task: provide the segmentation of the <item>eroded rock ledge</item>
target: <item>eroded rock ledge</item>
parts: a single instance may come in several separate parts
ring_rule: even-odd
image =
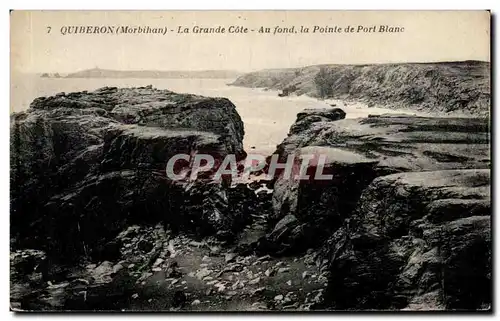
[[[359,119],[342,119],[345,114],[338,110],[300,113],[286,140],[276,148],[283,162],[288,154],[328,154],[325,170],[334,177],[329,181],[302,181],[277,178],[274,185],[273,202],[275,228],[259,241],[257,248],[277,254],[297,253],[311,247],[322,247],[323,267],[331,272],[323,308],[332,309],[489,309],[491,299],[490,152],[489,120],[485,118],[430,118],[406,116],[376,116]]]

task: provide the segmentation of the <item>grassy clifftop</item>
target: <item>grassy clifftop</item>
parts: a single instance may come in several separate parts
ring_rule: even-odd
[[[278,89],[288,93],[324,98],[335,98],[362,101],[371,105],[381,105],[393,108],[407,108],[418,110],[434,112],[461,113],[477,115],[488,115],[490,107],[490,62],[465,61],[463,62],[417,63],[358,65],[319,65],[297,68],[264,70],[245,74],[236,79],[232,85],[239,86]]]

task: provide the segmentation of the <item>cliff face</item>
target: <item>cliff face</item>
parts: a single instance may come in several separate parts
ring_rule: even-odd
[[[231,203],[231,192],[219,184],[206,184],[189,188],[180,183],[170,181],[165,174],[166,163],[171,156],[180,153],[190,154],[208,152],[216,158],[235,153],[239,157],[245,156],[242,146],[243,124],[233,104],[225,98],[208,98],[192,95],[177,94],[166,90],[157,90],[150,87],[123,89],[105,87],[92,92],[80,92],[39,98],[32,102],[30,110],[11,116],[11,222],[12,234],[19,246],[38,248],[54,253],[61,252],[69,257],[88,252],[111,237],[132,221],[163,222],[175,228],[197,230],[204,234],[229,233],[244,220]],[[210,196],[218,194],[224,201],[210,203]],[[179,201],[186,197],[193,203]]]
[[[354,119],[341,119],[346,116],[340,109],[327,110],[307,110],[299,114],[287,137],[276,151],[284,163],[288,155],[326,155],[327,161],[323,173],[333,175],[331,180],[290,180],[279,176],[274,183],[273,202],[275,228],[258,242],[258,249],[276,254],[295,253],[319,246],[323,254],[318,257],[329,276],[323,308],[340,309],[486,309],[491,302],[490,161],[488,118],[433,118],[406,116],[382,116]]]
[[[371,105],[379,105],[391,108],[407,108],[429,112],[460,113],[475,115],[488,115],[490,108],[490,64],[485,62],[466,61],[464,62],[384,64],[370,65],[321,65],[298,68],[270,70],[265,70],[246,74],[237,78],[233,85],[248,87],[258,87],[282,90],[300,95],[305,94],[313,97],[342,99],[362,101]]]

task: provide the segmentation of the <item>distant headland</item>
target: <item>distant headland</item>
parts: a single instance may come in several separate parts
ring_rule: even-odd
[[[239,72],[230,70],[200,70],[194,71],[186,70],[188,71],[176,70],[169,71],[147,70],[121,70],[101,69],[97,67],[96,68],[88,69],[67,74],[64,78],[216,78],[220,79],[231,78],[236,78],[243,74]],[[43,77],[48,74],[43,74],[42,77]]]

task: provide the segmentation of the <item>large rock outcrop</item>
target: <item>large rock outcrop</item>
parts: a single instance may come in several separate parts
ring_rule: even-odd
[[[491,303],[490,148],[489,124],[487,118],[432,118],[408,116],[378,116],[356,119],[328,119],[335,110],[300,113],[287,138],[276,148],[282,163],[290,155],[325,155],[327,160],[322,173],[333,175],[327,180],[310,179],[306,180],[290,179],[279,176],[274,181],[272,230],[257,243],[261,250],[280,255],[303,250],[312,247],[321,247],[322,254],[318,258],[330,275],[324,302],[325,309],[403,309],[418,310],[441,309],[487,309]],[[309,170],[312,175],[316,169],[313,165]]]
[[[240,159],[246,156],[242,146],[243,124],[233,104],[225,98],[209,98],[154,89],[149,86],[127,89],[105,87],[92,92],[63,93],[52,97],[42,97],[34,100],[29,110],[11,116],[11,218],[12,234],[19,246],[44,249],[50,252],[61,251],[72,256],[87,252],[95,245],[102,243],[132,220],[141,220],[146,222],[161,221],[179,228],[188,228],[209,233],[230,232],[241,224],[243,212],[236,210],[228,191],[222,184],[173,183],[165,176],[165,166],[170,157],[176,154],[208,153],[218,159],[234,153]],[[179,204],[179,199],[196,199],[195,194],[202,200],[195,204]],[[199,207],[203,215],[193,216],[193,207]],[[212,206],[204,204],[216,196]]]
[[[488,120],[484,118],[432,118],[408,116],[378,116],[356,119],[327,119],[325,109],[317,112],[307,111],[299,114],[296,122],[291,128],[290,134],[277,149],[281,162],[285,162],[288,155],[294,154],[298,157],[303,154],[327,156],[324,173],[334,175],[332,180],[303,180],[285,179],[281,176],[277,177],[274,185],[273,202],[275,223],[288,214],[296,215],[304,234],[312,235],[300,241],[289,241],[272,239],[272,243],[283,243],[286,248],[292,244],[304,248],[318,243],[338,228],[340,223],[349,216],[363,191],[375,177],[401,172],[424,171],[455,169],[490,168]],[[341,114],[336,108],[329,113]],[[316,168],[311,166],[310,171],[314,173]]]

